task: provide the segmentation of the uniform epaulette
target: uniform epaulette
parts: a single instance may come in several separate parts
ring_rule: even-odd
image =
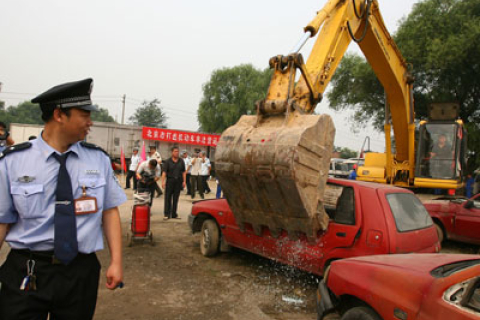
[[[109,157],[110,157],[108,153],[105,150],[98,146],[94,144],[83,141],[81,141],[80,144],[81,145],[84,147],[101,151],[106,155]]]
[[[29,142],[26,142],[22,143],[8,147],[2,152],[0,152],[0,159],[4,158],[5,157],[9,154],[19,151],[27,149],[31,147],[33,145]]]

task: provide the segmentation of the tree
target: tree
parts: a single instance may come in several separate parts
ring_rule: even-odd
[[[32,124],[42,124],[44,123],[41,117],[42,112],[38,104],[34,104],[28,101],[19,103],[17,106],[10,106],[5,110],[0,110],[0,121],[5,122],[7,126],[11,123]],[[99,111],[91,113],[91,117],[93,121],[112,122],[115,120],[109,115],[108,110],[99,107]]]
[[[335,152],[339,152],[340,154],[340,158],[345,159],[356,158],[357,156],[357,152],[346,147],[336,147],[335,150]]]
[[[162,128],[167,128],[167,117],[160,105],[160,101],[157,99],[150,101],[146,101],[142,102],[141,107],[137,108],[134,115],[129,118],[132,123],[139,126],[155,127]]]
[[[427,117],[427,106],[433,102],[459,102],[461,106],[460,117],[467,123],[480,123],[480,63],[478,58],[480,54],[480,4],[479,0],[425,0],[414,5],[412,12],[402,21],[394,38],[402,54],[413,67],[411,71],[415,78],[414,87],[415,111],[417,119]],[[355,110],[354,119],[357,124],[373,123],[377,129],[382,130],[384,119],[384,91],[368,63],[362,58],[350,55],[345,57],[332,80],[332,89],[327,95],[332,108],[337,110],[351,108]],[[479,154],[480,147],[469,138],[469,148]],[[477,125],[468,125],[469,132],[480,132]]]
[[[93,112],[91,112],[91,117],[92,121],[105,122],[115,122],[114,118],[111,116],[109,114],[108,110],[97,106],[98,110],[99,111]]]
[[[271,74],[270,69],[260,70],[256,69],[250,64],[244,64],[230,68],[224,68],[213,71],[209,81],[203,85],[203,96],[198,111],[198,120],[200,124],[200,130],[204,132],[212,132],[220,133],[230,126],[236,123],[242,115],[251,114],[255,114],[255,101],[265,98],[270,80]]]
[[[41,118],[41,111],[37,104],[34,104],[28,101],[19,103],[17,106],[10,106],[4,111],[0,111],[0,119],[5,117],[5,121],[1,120],[9,125],[11,123],[36,124],[42,124],[43,122]]]

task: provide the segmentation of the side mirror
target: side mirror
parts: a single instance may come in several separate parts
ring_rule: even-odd
[[[473,200],[469,200],[465,203],[464,208],[469,209],[473,208],[474,207],[474,203]]]

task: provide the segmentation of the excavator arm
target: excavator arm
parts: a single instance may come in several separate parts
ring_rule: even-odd
[[[409,74],[406,62],[386,28],[376,0],[361,1],[357,0],[331,0],[304,29],[308,38],[319,35],[305,65],[302,56],[298,52],[302,45],[298,46],[295,52],[287,56],[278,56],[271,59],[270,64],[274,71],[266,100],[259,102],[259,114],[284,113],[289,107],[307,114],[311,114],[322,98],[324,92],[352,40],[358,44],[385,90],[388,103],[386,113],[385,132],[387,136],[387,180],[391,179],[400,172],[412,180],[414,175],[414,112],[412,90],[413,77]],[[394,123],[393,129],[396,140],[396,155],[391,154],[391,123]],[[301,77],[295,87],[296,69],[301,70]]]
[[[286,230],[291,238],[303,233],[313,240],[318,231],[326,228],[329,220],[323,207],[328,197],[325,193],[328,171],[335,131],[331,118],[327,115],[313,115],[314,110],[352,40],[358,43],[386,91],[393,122],[397,151],[395,158],[387,147],[388,157],[404,171],[413,176],[413,150],[414,119],[411,90],[411,78],[408,74],[406,63],[387,30],[380,14],[376,0],[330,0],[311,22],[304,29],[305,35],[292,53],[286,56],[276,56],[270,59],[270,67],[274,70],[266,98],[257,103],[257,116],[243,116],[237,124],[227,129],[222,135],[216,150],[216,171],[228,202],[242,230],[251,226],[259,236],[266,226],[274,237]],[[307,40],[319,35],[306,63],[299,52]],[[387,175],[395,175],[398,167],[387,168]],[[297,69],[301,75],[297,83]],[[390,132],[388,121],[385,128]]]

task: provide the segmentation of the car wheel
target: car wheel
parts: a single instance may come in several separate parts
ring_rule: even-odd
[[[435,223],[435,225],[439,241],[440,245],[443,242],[444,238],[444,233],[442,227],[437,223]]]
[[[365,307],[356,307],[349,310],[342,316],[341,320],[382,320],[371,308]]]
[[[219,249],[220,240],[220,236],[218,227],[215,221],[210,219],[206,219],[203,223],[201,231],[200,248],[202,254],[208,257],[213,256],[218,253]]]

